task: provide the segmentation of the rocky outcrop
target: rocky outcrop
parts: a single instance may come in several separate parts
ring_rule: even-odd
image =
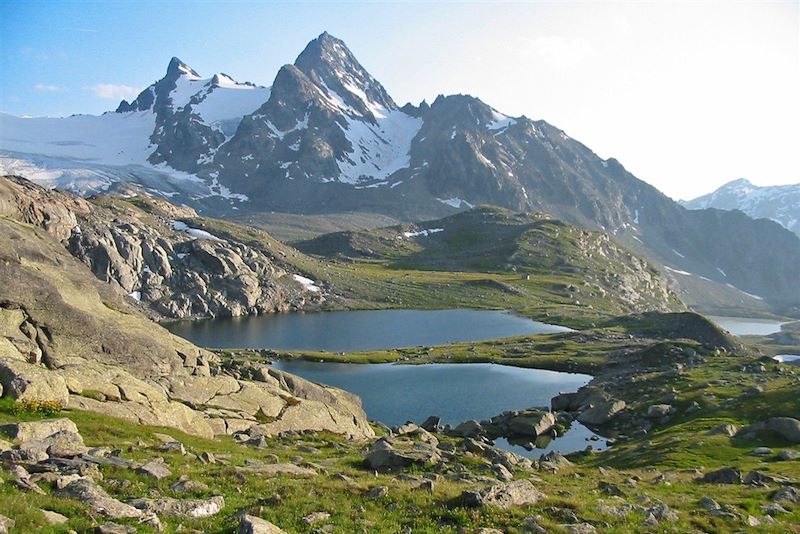
[[[272,253],[237,241],[230,236],[217,236],[203,229],[193,209],[175,206],[142,194],[127,200],[121,198],[84,200],[66,194],[45,190],[25,180],[10,177],[0,180],[0,192],[3,196],[0,211],[4,216],[42,228],[62,242],[71,254],[87,265],[98,278],[119,288],[123,294],[138,301],[161,317],[174,318],[229,316],[270,313],[309,306],[324,300],[323,292],[312,291],[300,284]]]
[[[3,395],[17,400],[50,401],[70,408],[94,411],[150,425],[170,426],[197,435],[229,434],[256,426],[266,435],[288,430],[325,430],[360,438],[373,436],[357,397],[337,389],[321,386],[263,366],[221,367],[215,355],[173,335],[144,316],[133,303],[110,284],[98,281],[84,265],[68,253],[55,237],[60,226],[53,222],[52,233],[35,223],[48,217],[31,215],[34,225],[19,219],[31,209],[17,209],[14,220],[0,215],[0,383]],[[11,213],[5,196],[4,213]],[[10,187],[11,182],[0,180],[1,185]]]

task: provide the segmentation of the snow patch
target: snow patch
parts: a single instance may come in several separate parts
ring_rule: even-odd
[[[669,271],[674,273],[679,274],[686,276],[692,276],[692,273],[676,269],[671,268],[665,265],[665,269]]]
[[[302,276],[298,274],[294,274],[293,279],[302,285],[305,290],[312,292],[319,292],[320,288],[316,284],[316,282],[308,278]]]
[[[509,126],[516,124],[516,120],[497,111],[492,108],[492,116],[493,120],[487,125],[487,129],[494,131],[496,131],[495,136],[500,134],[504,132]]]
[[[171,222],[174,230],[184,232],[195,238],[200,239],[214,240],[219,241],[223,241],[223,240],[206,231],[199,229],[190,227],[185,223],[181,221],[177,221],[173,220]]]
[[[403,236],[410,238],[421,236],[426,237],[432,234],[444,231],[444,228],[435,228],[429,229],[421,230],[413,232],[403,232]]]
[[[436,198],[439,202],[450,206],[457,209],[464,207],[473,208],[474,206],[470,203],[466,201],[459,198],[454,198],[446,199]]]
[[[399,170],[409,167],[411,142],[422,126],[422,120],[411,116],[397,110],[386,111],[386,115],[377,119],[377,125],[345,116],[346,126],[342,129],[352,148],[338,163],[340,174],[338,178],[342,183],[356,184],[365,179],[384,180]]]
[[[137,301],[141,301],[141,291],[134,291],[130,293],[129,292],[128,296],[133,299]]]

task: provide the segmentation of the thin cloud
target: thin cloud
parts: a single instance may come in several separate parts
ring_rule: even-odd
[[[108,84],[100,83],[89,87],[89,90],[96,96],[100,98],[112,100],[130,99],[136,97],[140,91],[139,89],[122,84]]]
[[[35,91],[42,92],[48,92],[50,93],[63,91],[64,89],[59,86],[51,84],[38,83],[33,87]]]

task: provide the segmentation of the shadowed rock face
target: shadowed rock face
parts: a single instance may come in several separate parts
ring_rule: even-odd
[[[220,369],[216,356],[173,335],[141,314],[122,293],[119,282],[109,283],[98,281],[85,264],[71,256],[55,236],[63,235],[62,228],[74,221],[59,205],[46,207],[34,198],[29,204],[8,201],[10,182],[2,179],[3,199],[0,220],[0,382],[3,393],[17,399],[53,400],[73,408],[97,411],[147,424],[172,426],[193,434],[209,435],[259,427],[267,434],[288,430],[328,430],[357,437],[373,435],[358,399],[349,393],[307,382],[287,374],[264,370],[254,374],[259,380],[246,380],[234,369]],[[50,221],[48,230],[35,226],[43,221]],[[33,190],[46,199],[55,193]]]

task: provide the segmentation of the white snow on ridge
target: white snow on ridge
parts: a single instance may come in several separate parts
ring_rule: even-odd
[[[692,276],[692,273],[676,269],[671,268],[667,266],[664,266],[666,270],[667,270],[674,273],[679,274],[686,276]]]
[[[292,278],[303,286],[305,290],[313,292],[319,292],[320,289],[313,280],[302,276],[298,274],[294,274]]]
[[[466,201],[459,198],[454,198],[446,199],[436,198],[439,202],[450,206],[458,209],[462,207],[473,208],[474,205]]]
[[[732,289],[736,290],[745,295],[756,300],[764,300],[763,297],[753,294],[752,294],[740,289],[729,283],[726,283],[726,286]]]
[[[421,236],[426,237],[432,234],[444,231],[444,228],[432,228],[434,229],[429,229],[412,232],[404,232],[402,236],[409,238]]]
[[[190,227],[185,223],[181,221],[172,221],[172,226],[174,230],[184,232],[198,239],[203,239],[219,241],[223,241],[222,239],[206,231],[199,229]]]
[[[493,109],[492,112],[493,117],[493,121],[487,125],[487,129],[494,131],[499,130],[493,135],[497,135],[501,133],[510,126],[516,124],[516,120],[497,111]]]

